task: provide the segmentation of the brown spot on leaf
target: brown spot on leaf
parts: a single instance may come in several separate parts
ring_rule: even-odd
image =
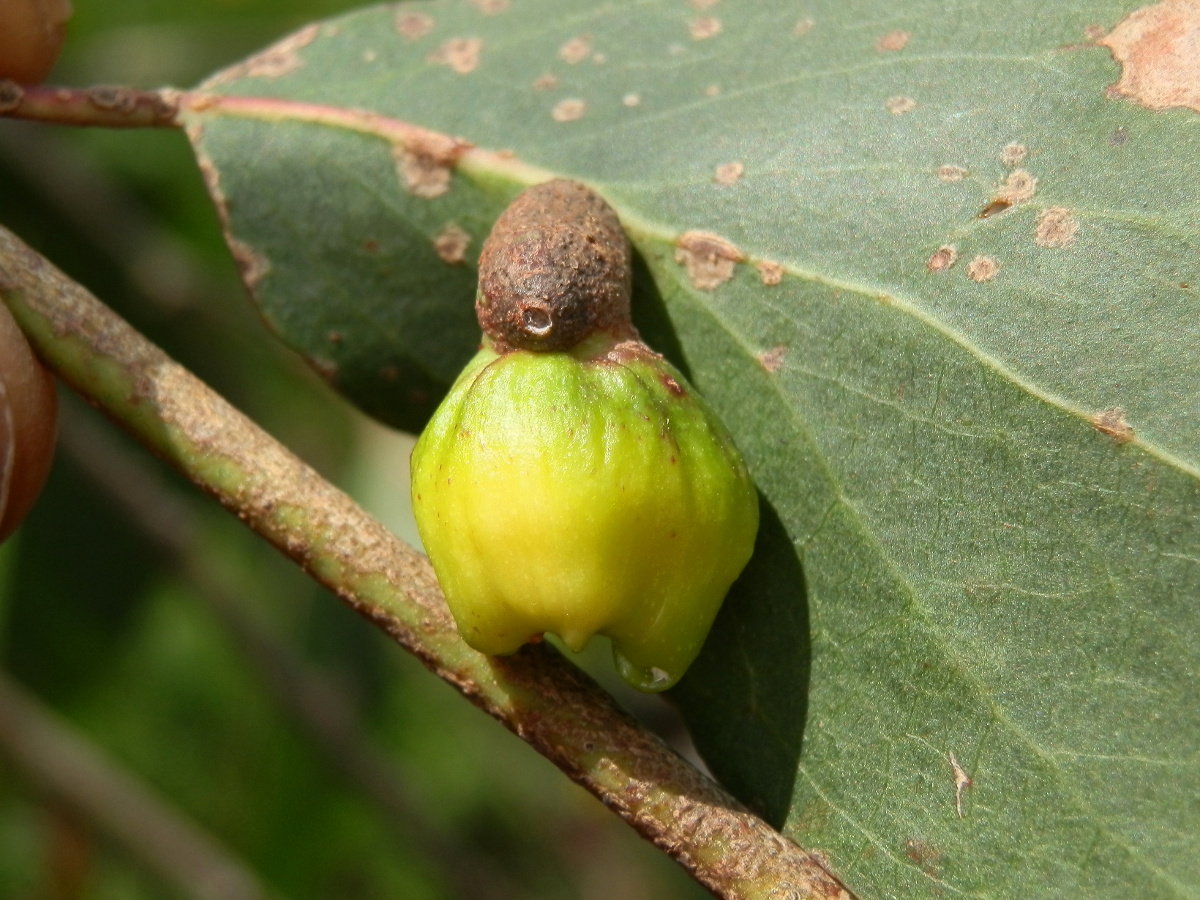
[[[510,6],[510,0],[471,0],[472,3],[482,12],[486,15],[496,15],[504,12],[508,10]]]
[[[574,98],[569,98],[561,101],[552,108],[551,115],[556,122],[568,122],[575,121],[583,117],[586,111],[586,103],[582,99]]]
[[[258,289],[262,280],[269,272],[271,268],[269,260],[249,244],[229,235],[228,242],[232,255],[239,269],[243,281],[252,295],[257,296]]]
[[[1007,167],[1013,167],[1023,161],[1027,154],[1027,149],[1024,145],[1017,142],[1013,142],[1008,144],[1002,149],[1001,156],[1002,163]]]
[[[932,272],[939,272],[952,268],[957,261],[958,255],[955,247],[948,245],[943,245],[929,257],[926,263],[928,270]]]
[[[941,862],[941,853],[925,841],[913,838],[905,842],[905,856],[914,863],[927,875],[935,878],[939,873]]]
[[[585,35],[571,39],[560,48],[559,55],[566,63],[573,65],[578,64],[588,57],[592,53],[590,36]]]
[[[790,348],[783,345],[779,345],[765,352],[758,356],[758,361],[766,371],[773,374],[779,371],[782,366]]]
[[[622,99],[622,103],[627,107],[635,107],[641,104],[641,100],[640,95],[636,93],[627,93]]]
[[[812,30],[815,25],[815,21],[809,17],[798,21],[793,28],[793,34],[797,37],[802,37],[806,35]]]
[[[907,113],[917,108],[917,103],[913,98],[905,96],[896,96],[888,99],[885,104],[888,111],[894,115],[899,115]]]
[[[735,265],[745,260],[745,256],[739,248],[723,238],[706,232],[690,231],[680,236],[676,243],[675,261],[685,267],[689,279],[694,287],[700,290],[711,291],[732,278]]]
[[[434,248],[440,258],[445,262],[452,265],[462,264],[471,241],[471,235],[455,223],[449,223],[438,235],[434,241]]]
[[[1010,206],[1030,200],[1035,195],[1038,179],[1025,169],[1014,169],[1006,178],[1004,183],[994,196],[994,201],[1005,202]]]
[[[411,41],[419,39],[430,33],[436,24],[433,17],[425,13],[406,10],[397,11],[394,22],[395,31],[403,37]]]
[[[760,260],[754,264],[763,284],[767,286],[775,286],[781,283],[783,278],[784,272],[783,266],[776,262],[768,260]]]
[[[705,40],[716,36],[721,33],[723,27],[720,19],[713,16],[707,16],[692,20],[689,24],[689,33],[694,41]]]
[[[436,50],[427,57],[427,61],[432,64],[449,66],[452,70],[459,74],[467,74],[475,70],[478,66],[483,45],[482,38],[459,38],[448,39]]]
[[[443,195],[449,191],[451,178],[451,166],[449,162],[434,155],[416,152],[399,145],[393,151],[399,177],[406,190],[416,196],[427,199],[435,198]]]
[[[894,30],[883,35],[875,42],[875,49],[880,52],[892,52],[899,51],[905,48],[909,41],[911,36],[909,32],[902,30]]]
[[[534,81],[532,86],[536,90],[547,91],[555,89],[559,83],[559,78],[555,74],[547,72],[541,75]]]
[[[944,165],[938,168],[937,173],[939,180],[946,183],[952,183],[962,181],[968,173],[966,169],[955,165]]]
[[[720,185],[728,186],[737,183],[742,177],[744,173],[744,164],[739,161],[733,161],[720,165],[716,168],[713,180]]]
[[[1125,444],[1131,442],[1134,438],[1134,431],[1125,419],[1124,410],[1118,406],[1100,412],[1094,415],[1091,420],[1092,426],[1100,432],[1110,437],[1118,444]]]
[[[1006,199],[997,199],[990,202],[980,211],[977,218],[986,219],[1005,211],[1013,206],[1012,202]]]
[[[721,91],[720,85],[715,84],[707,85],[703,92],[707,97],[715,97],[719,95]]]
[[[1098,45],[1106,47],[1123,69],[1119,81],[1109,89],[1110,95],[1123,96],[1155,111],[1180,106],[1200,113],[1200,4],[1193,0],[1164,0],[1159,3],[1136,10],[1124,19],[1105,37],[1097,41]]]
[[[1084,27],[1083,34],[1085,39],[1091,42],[1097,42],[1107,34],[1107,30],[1104,26],[1097,24],[1092,24]]]
[[[1035,242],[1040,248],[1065,248],[1074,243],[1080,229],[1079,223],[1069,208],[1055,206],[1045,209],[1037,216],[1035,235]]]
[[[220,72],[204,82],[202,86],[207,89],[231,82],[243,78],[278,78],[295,71],[301,67],[303,61],[299,54],[300,50],[310,45],[320,35],[320,25],[312,24],[300,30],[242,62]]]
[[[981,283],[993,280],[999,272],[999,264],[994,258],[984,255],[977,255],[967,266],[966,273],[971,280]]]

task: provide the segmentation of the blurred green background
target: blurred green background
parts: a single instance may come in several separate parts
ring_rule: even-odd
[[[706,896],[687,876],[521,742],[477,711],[74,397],[63,393],[61,443],[48,487],[31,518],[0,550],[0,652],[5,676],[70,726],[68,735],[159,796],[168,810],[205,832],[275,895],[299,898],[681,898]],[[3,120],[0,124],[0,221],[81,282],[407,539],[415,539],[407,501],[407,460],[412,438],[386,431],[350,409],[268,334],[246,300],[185,139],[170,131],[71,130]],[[333,0],[77,0],[68,44],[51,84],[189,85],[307,22],[359,5]],[[0,739],[0,898],[152,898],[186,896],[190,891],[144,863],[138,847],[114,839],[12,759]],[[609,671],[606,647],[596,646],[586,663],[644,720],[684,748],[687,739],[665,701],[624,692]]]

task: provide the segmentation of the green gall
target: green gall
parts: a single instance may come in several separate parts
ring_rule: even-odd
[[[536,303],[507,288],[488,304],[493,312],[517,294],[507,330],[487,328],[483,347],[465,369],[417,442],[412,459],[413,504],[420,535],[463,638],[473,647],[488,654],[508,654],[544,633],[555,633],[571,650],[580,651],[595,633],[610,637],[620,675],[639,690],[658,691],[675,684],[698,654],[727,591],[751,555],[758,523],[758,497],[730,435],[681,374],[638,340],[626,315],[589,317],[556,303],[571,286],[558,285],[554,297],[538,306],[583,338],[569,347],[535,349],[546,334],[534,335],[532,348],[522,347],[520,303]],[[628,304],[627,286],[587,285],[578,293],[623,296]],[[628,250],[624,249],[616,275],[627,280]],[[569,182],[551,182],[554,190],[587,191]],[[539,225],[537,241],[555,229]],[[489,282],[481,271],[481,296]]]

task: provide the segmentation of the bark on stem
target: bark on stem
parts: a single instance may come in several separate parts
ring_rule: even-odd
[[[850,898],[849,893],[813,857],[774,830],[626,715],[595,683],[546,645],[530,646],[510,658],[490,658],[468,648],[458,636],[427,560],[388,532],[350,500],[112,312],[4,229],[0,229],[0,293],[44,360],[69,384],[228,508],[350,606],[420,658],[426,666],[537,749],[678,862],[719,898]]]

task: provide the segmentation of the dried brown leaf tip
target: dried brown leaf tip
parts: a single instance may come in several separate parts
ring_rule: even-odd
[[[449,223],[437,236],[434,241],[434,248],[440,259],[450,265],[458,265],[464,262],[466,251],[471,243],[471,236],[463,229],[455,223]]]
[[[1035,242],[1040,248],[1064,248],[1074,244],[1081,226],[1070,209],[1063,207],[1051,207],[1042,211],[1037,218],[1035,232]]]
[[[680,236],[676,243],[675,261],[684,267],[692,286],[700,290],[711,291],[732,278],[735,265],[745,260],[745,255],[732,243],[714,234],[697,231],[689,231]]]
[[[427,61],[432,64],[439,65],[446,65],[459,74],[467,74],[473,71],[478,67],[483,47],[483,40],[479,38],[460,38],[448,39],[436,50],[428,56]]]
[[[761,260],[755,263],[755,267],[759,274],[762,283],[767,286],[775,286],[781,283],[784,275],[784,269],[779,263],[769,260]]]
[[[1110,437],[1118,444],[1125,444],[1131,442],[1134,438],[1134,431],[1125,418],[1124,410],[1118,406],[1100,412],[1094,415],[1091,420],[1092,426],[1098,431]]]
[[[728,186],[735,184],[742,179],[745,169],[744,164],[739,161],[733,161],[718,166],[715,171],[713,181],[719,185]]]
[[[1000,268],[998,263],[994,258],[984,255],[978,255],[967,265],[966,273],[972,280],[978,283],[989,282],[997,276]]]
[[[432,16],[425,13],[406,10],[401,10],[396,13],[394,21],[394,27],[398,34],[408,40],[415,41],[429,34],[435,26],[435,21]]]
[[[1096,41],[1097,45],[1106,47],[1123,69],[1119,81],[1109,89],[1109,95],[1128,98],[1148,108],[1158,110],[1181,106],[1200,113],[1200,3],[1195,0],[1164,0],[1158,3],[1138,9],[1121,21],[1108,35]]]
[[[781,345],[773,348],[765,352],[758,356],[758,361],[766,371],[773,374],[779,371],[782,366],[789,351],[787,346]]]
[[[559,50],[559,57],[569,64],[574,65],[580,63],[591,54],[591,36],[583,35],[567,41]]]
[[[875,49],[880,52],[895,52],[904,49],[907,45],[911,36],[909,32],[902,30],[894,30],[879,37],[875,44]]]
[[[723,29],[722,21],[714,16],[707,16],[692,20],[689,24],[689,32],[692,39],[697,41],[709,39],[720,34]]]
[[[928,258],[926,265],[929,271],[934,272],[939,272],[952,268],[957,261],[958,255],[955,247],[948,245],[943,245]]]

